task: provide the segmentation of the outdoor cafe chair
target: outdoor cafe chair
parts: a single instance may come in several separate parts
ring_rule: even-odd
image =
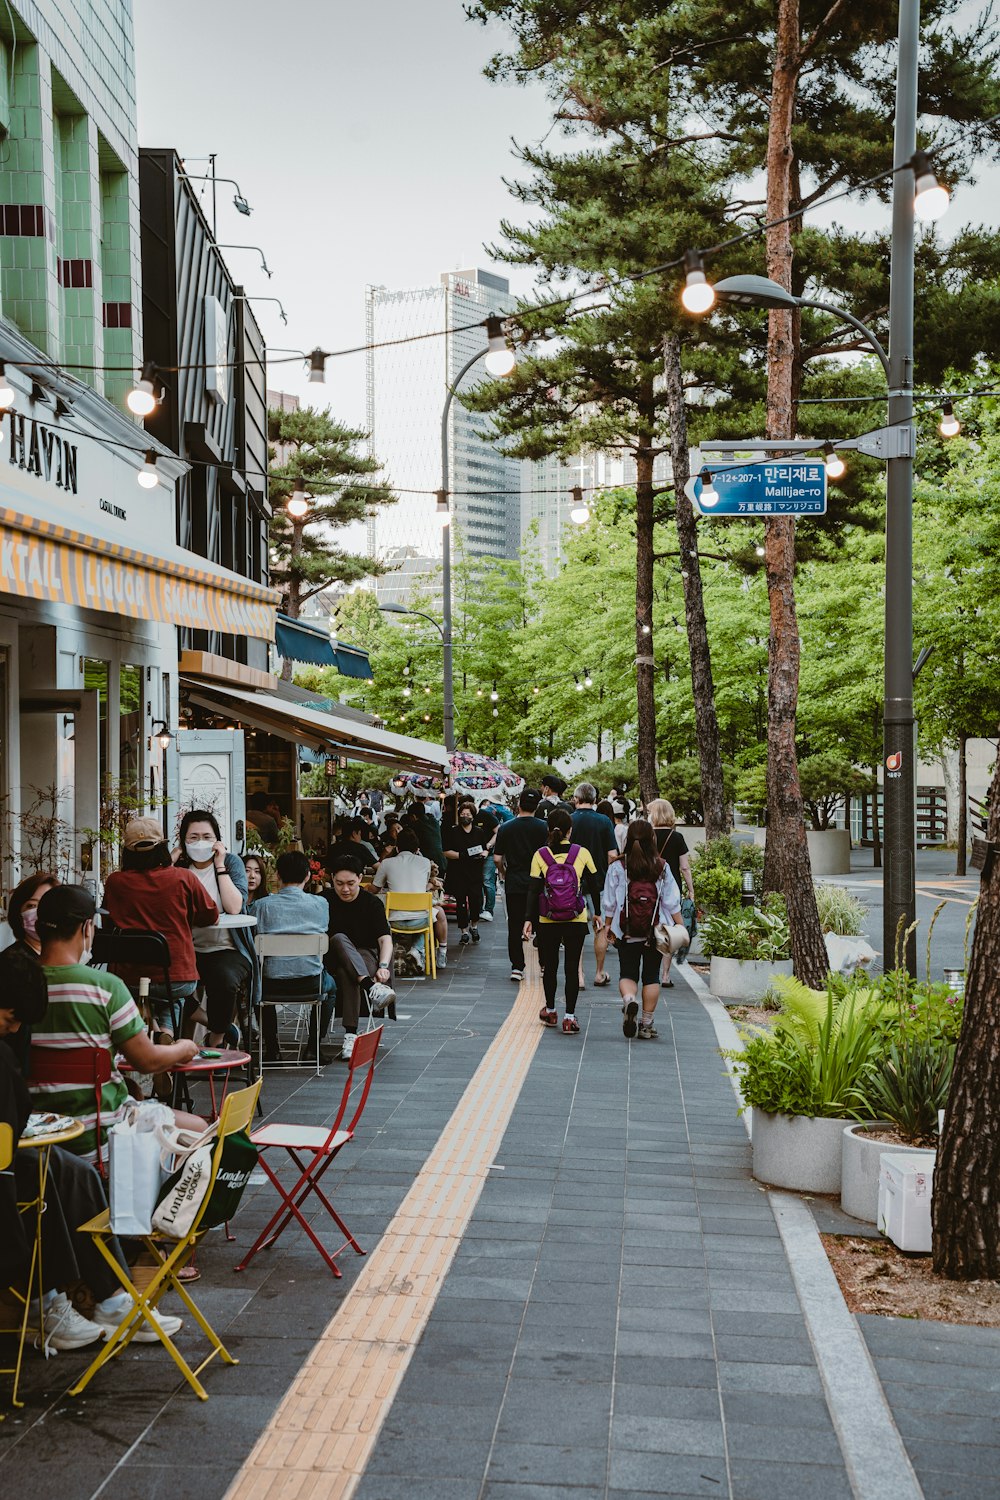
[[[78,1232],[88,1235],[131,1299],[133,1305],[69,1394],[79,1395],[103,1366],[125,1349],[144,1322],[150,1326],[200,1400],[209,1398],[198,1377],[217,1354],[225,1364],[236,1365],[239,1361],[229,1353],[177,1275],[190,1260],[200,1239],[207,1231],[199,1227],[211,1199],[227,1138],[250,1127],[261,1086],[260,1078],[250,1087],[227,1096],[218,1121],[209,1184],[188,1232],[177,1240],[155,1231],[136,1237],[153,1258],[155,1268],[147,1285],[136,1285],[140,1278],[123,1269],[109,1247],[112,1234],[108,1209],[79,1227]],[[208,1340],[211,1352],[193,1369],[152,1314],[166,1290],[175,1290]]]
[[[386,891],[386,910],[391,932],[395,935],[418,937],[424,935],[424,972],[427,977],[436,978],[436,947],[434,937],[434,920],[433,897],[431,893],[405,893]],[[412,921],[401,921],[394,925],[393,912],[423,914],[424,922],[413,925]]]
[[[101,926],[95,929],[92,952],[92,964],[126,965],[138,968],[152,978],[152,971],[159,971],[165,991],[165,1001],[170,1011],[173,1022],[173,1034],[175,1038],[181,1035],[180,1001],[173,998],[170,979],[171,954],[166,938],[162,933],[146,929],[121,929],[110,924],[110,919],[105,917]]]
[[[261,1010],[258,1042],[259,1052],[259,1072],[264,1069],[265,1023],[265,1008],[270,1008],[275,1022],[274,1032],[277,1036],[277,1009],[287,1006],[300,1006],[300,1022],[306,1008],[314,1010],[313,1030],[316,1042],[315,1072],[317,1076],[321,1073],[320,1050],[320,1010],[323,999],[323,971],[322,966],[317,976],[304,976],[294,984],[284,980],[280,991],[269,990],[269,979],[262,979]],[[329,936],[324,933],[258,933],[254,940],[258,955],[263,963],[266,958],[322,957],[329,947]],[[269,1063],[268,1067],[296,1067],[300,1065],[297,1057],[293,1060]],[[289,983],[289,990],[285,990],[284,983]]]
[[[56,1088],[75,1087],[93,1087],[95,1100],[95,1122],[97,1146],[96,1164],[102,1177],[106,1177],[106,1168],[101,1147],[102,1089],[110,1081],[112,1072],[111,1054],[105,1047],[85,1045],[66,1047],[43,1046],[36,1043],[30,1047],[27,1084],[30,1090],[52,1086]]]
[[[383,1028],[379,1027],[356,1038],[340,1104],[333,1122],[329,1127],[268,1123],[252,1133],[251,1140],[260,1152],[259,1163],[278,1192],[281,1204],[235,1270],[245,1270],[260,1249],[272,1247],[294,1217],[335,1277],[342,1276],[335,1257],[350,1245],[359,1256],[366,1253],[323,1192],[320,1183],[333,1161],[352,1139],[368,1099]],[[345,1237],[344,1242],[331,1255],[302,1211],[302,1204],[312,1195],[316,1196]],[[299,1174],[292,1187],[287,1190],[268,1160],[266,1152],[273,1148],[286,1150]],[[354,1088],[359,1091],[353,1114],[348,1123],[344,1123]]]
[[[30,1298],[32,1285],[35,1280],[36,1264],[40,1249],[37,1236],[35,1236],[26,1287],[23,1292],[11,1285],[7,1290],[17,1310],[18,1322],[16,1327],[0,1327],[0,1334],[14,1337],[18,1341],[15,1362],[12,1366],[0,1366],[0,1374],[14,1376],[11,1397],[11,1406],[22,1409],[24,1402],[18,1398],[20,1375],[30,1316]],[[13,1175],[13,1128],[8,1122],[0,1122],[0,1173]],[[18,1214],[24,1214],[34,1205],[17,1203]]]

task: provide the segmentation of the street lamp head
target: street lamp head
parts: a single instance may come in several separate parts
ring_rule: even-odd
[[[932,222],[941,217],[947,210],[950,200],[948,189],[940,185],[932,168],[928,152],[916,151],[911,161],[915,182],[914,211],[916,218],[924,222]]]
[[[682,304],[686,311],[694,315],[702,315],[711,309],[715,301],[715,293],[713,287],[707,281],[701,256],[696,250],[687,250],[684,257],[685,274],[685,284],[681,296]]]
[[[942,437],[950,438],[958,435],[961,430],[961,425],[954,412],[951,402],[945,402],[942,408],[942,415],[938,430]]]
[[[739,275],[723,279],[715,285],[714,292],[719,301],[725,301],[741,306],[753,306],[769,308],[793,308],[799,305],[798,299],[775,281],[761,275]]]
[[[499,317],[491,316],[486,321],[488,340],[488,350],[485,360],[485,365],[488,372],[495,377],[500,378],[510,375],[516,367],[516,358],[507,341],[502,321]]]

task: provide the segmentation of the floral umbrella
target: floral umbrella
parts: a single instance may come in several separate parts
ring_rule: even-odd
[[[405,773],[395,776],[390,784],[393,792],[399,794],[409,792],[418,794],[439,793],[450,790],[474,793],[500,790],[510,795],[519,795],[525,784],[522,778],[499,761],[466,751],[455,751],[450,754],[451,775],[446,784],[445,777],[418,773]]]

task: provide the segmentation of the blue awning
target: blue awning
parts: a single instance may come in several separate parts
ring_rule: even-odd
[[[278,655],[285,659],[322,666],[334,666],[344,676],[365,680],[372,675],[368,654],[361,648],[343,643],[330,637],[329,633],[321,627],[289,617],[279,612],[276,621],[275,645]]]

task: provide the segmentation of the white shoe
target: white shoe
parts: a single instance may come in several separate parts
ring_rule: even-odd
[[[446,945],[438,945],[436,953],[436,964],[437,968],[442,969],[447,967],[447,955],[448,951]]]
[[[37,1332],[34,1341],[36,1347],[42,1347],[46,1353],[79,1349],[104,1338],[104,1327],[85,1318],[75,1310],[65,1294],[60,1291],[43,1311],[44,1343],[40,1345]]]
[[[493,914],[488,911],[484,910],[480,912],[479,920],[483,922],[492,923],[494,919]]]
[[[341,1055],[341,1060],[348,1061],[351,1059],[356,1039],[356,1035],[352,1033],[345,1033],[342,1046]]]
[[[369,988],[369,1001],[373,1011],[381,1012],[390,1002],[394,1002],[396,998],[395,991],[387,985],[375,981]]]
[[[99,1307],[95,1308],[94,1323],[101,1330],[103,1338],[110,1339],[118,1329],[133,1304],[129,1304],[120,1310],[105,1311]],[[183,1325],[183,1319],[153,1310],[152,1315],[154,1320],[168,1337],[173,1338]],[[131,1342],[138,1343],[159,1343],[158,1336],[144,1319],[133,1335]]]

